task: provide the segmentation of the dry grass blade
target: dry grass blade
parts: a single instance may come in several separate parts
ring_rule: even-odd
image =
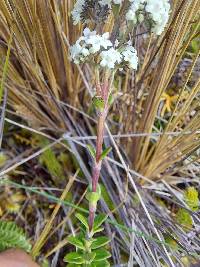
[[[34,258],[40,254],[41,249],[46,241],[47,241],[48,237],[49,234],[53,226],[53,222],[58,212],[61,207],[61,203],[58,203],[55,207],[52,213],[51,217],[48,221],[40,236],[39,237],[34,246],[31,253]],[[64,200],[71,187],[72,186],[75,179],[79,172],[79,170],[78,170],[75,175],[71,178],[67,184],[67,185],[60,198],[61,201]]]
[[[0,6],[0,22],[1,26],[0,31],[1,40],[0,55],[4,55],[6,46],[8,42],[10,34],[10,26],[13,22],[14,40],[11,51],[8,80],[6,86],[9,90],[9,101],[19,114],[26,117],[30,122],[37,127],[45,124],[47,127],[55,129],[66,129],[65,117],[61,107],[55,103],[54,98],[58,100],[67,101],[74,105],[78,105],[77,95],[81,87],[81,80],[77,71],[73,69],[68,57],[68,49],[64,43],[63,33],[68,34],[72,42],[76,36],[72,23],[69,20],[68,14],[65,9],[71,6],[71,1],[65,1],[61,5],[56,1],[20,1],[14,0],[12,1],[1,1]],[[36,93],[44,94],[52,98],[44,98]],[[32,98],[31,102],[29,101],[30,93]]]
[[[6,77],[8,70],[9,61],[11,48],[12,43],[13,39],[13,31],[11,31],[10,40],[9,38],[8,46],[8,50],[7,50],[5,62],[3,66],[2,76],[0,86],[0,104],[1,102],[4,90],[5,83]]]
[[[0,119],[0,147],[1,149],[3,133],[4,125],[5,112],[7,101],[7,94],[8,96],[7,88],[4,89],[6,78],[8,70],[9,61],[11,48],[13,37],[13,32],[12,30],[8,45],[8,49],[7,50],[5,62],[3,66],[2,76],[0,86],[0,103],[1,105],[2,97],[4,94],[3,102]]]
[[[198,36],[200,23],[199,16],[199,1],[195,0],[190,2],[184,1],[181,6],[177,5],[178,13],[174,10],[174,16],[168,30],[162,41],[158,56],[153,59],[146,53],[144,65],[152,65],[153,73],[151,67],[145,68],[143,67],[136,76],[135,90],[136,92],[133,102],[137,104],[133,110],[133,116],[129,116],[125,129],[140,133],[150,133],[155,129],[155,125],[158,121],[158,114],[164,93],[170,91],[171,81],[178,67],[181,63],[182,59],[195,36]],[[185,79],[185,84],[182,85],[182,88],[178,88],[176,109],[169,119],[167,125],[163,127],[165,131],[180,131],[184,132],[190,130],[192,133],[185,136],[174,137],[171,141],[171,137],[163,136],[157,142],[153,142],[150,136],[146,137],[136,138],[129,144],[127,139],[126,143],[130,148],[133,165],[137,171],[152,179],[158,179],[160,174],[165,172],[171,166],[175,163],[179,162],[185,157],[193,152],[199,145],[199,135],[195,133],[198,129],[199,113],[198,107],[199,95],[199,79],[196,79],[196,83],[191,86],[191,82],[196,65],[199,64],[199,50],[191,59],[191,68]],[[147,46],[147,53],[151,53],[155,49],[153,44]],[[172,150],[177,152],[171,157]],[[129,82],[132,79],[130,75]],[[139,77],[143,77],[142,81]]]
[[[200,241],[198,233],[199,221],[198,214],[190,210],[183,200],[184,196],[182,188],[193,183],[199,186],[200,150],[200,131],[199,127],[200,115],[199,103],[200,97],[200,80],[198,71],[200,46],[195,43],[195,52],[191,52],[194,41],[198,40],[200,31],[199,0],[175,0],[173,4],[170,22],[166,31],[161,37],[157,38],[152,34],[148,37],[143,28],[137,27],[135,43],[141,61],[139,70],[135,73],[129,70],[120,72],[113,83],[116,90],[114,105],[110,111],[104,141],[105,147],[115,147],[106,158],[101,171],[101,183],[103,195],[99,210],[110,215],[105,227],[106,234],[112,237],[111,247],[114,266],[122,266],[123,258],[131,266],[182,266],[182,257],[186,255],[189,259],[200,252]],[[75,1],[65,0],[61,1],[55,0],[2,0],[0,4],[0,56],[5,58],[8,50],[10,37],[13,31],[13,41],[10,47],[10,57],[5,87],[8,93],[8,101],[10,108],[6,122],[11,127],[11,135],[16,130],[23,129],[29,136],[40,135],[53,142],[35,151],[32,147],[27,150],[29,154],[24,157],[22,144],[17,143],[18,147],[13,149],[9,142],[9,131],[5,137],[5,151],[12,150],[12,154],[7,166],[0,172],[1,177],[10,174],[17,168],[19,175],[24,171],[32,177],[22,189],[27,191],[39,183],[39,188],[60,186],[52,181],[47,169],[34,159],[53,146],[59,144],[58,154],[65,152],[68,178],[80,167],[80,177],[74,177],[61,187],[65,189],[59,200],[63,200],[75,179],[76,187],[71,189],[73,193],[72,203],[78,203],[80,210],[85,204],[83,197],[87,182],[91,180],[91,158],[86,148],[88,144],[95,145],[96,137],[95,129],[96,121],[92,116],[94,110],[91,105],[94,83],[94,73],[89,64],[74,66],[69,59],[69,45],[75,42],[83,28],[74,26],[70,17],[70,12]],[[78,206],[69,205],[70,210],[63,206],[63,210],[59,201],[45,227],[41,230],[42,221],[46,216],[45,211],[37,209],[41,222],[33,215],[37,226],[34,240],[39,232],[39,238],[35,244],[32,253],[35,258],[40,253],[51,259],[55,252],[55,262],[58,262],[57,254],[66,243],[62,236],[66,234],[65,223],[69,224],[69,231],[73,233],[74,229],[70,222],[70,217]],[[178,208],[185,208],[194,222],[194,226],[190,231],[178,224],[176,217]],[[115,28],[112,15],[103,30],[110,31]],[[167,238],[176,242],[176,250],[166,242]],[[29,190],[41,197],[47,197],[42,191]],[[22,211],[19,221],[24,223],[27,218]],[[0,74],[2,77],[5,69],[1,66]],[[57,228],[53,225],[55,218],[58,223]],[[28,224],[27,228],[32,234],[32,227]],[[40,177],[36,177],[38,168]],[[58,264],[63,265],[62,258]],[[186,69],[186,73],[182,73],[182,69]],[[51,198],[44,198],[50,202]],[[48,251],[44,251],[47,244]],[[48,246],[51,241],[53,246]]]

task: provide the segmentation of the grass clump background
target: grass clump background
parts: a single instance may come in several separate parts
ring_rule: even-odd
[[[109,215],[103,233],[111,238],[108,248],[112,255],[112,266],[173,266],[191,266],[199,261],[200,247],[199,193],[200,157],[200,61],[199,57],[200,45],[200,4],[198,0],[175,0],[170,2],[172,9],[169,23],[160,38],[145,32],[146,28],[138,27],[135,44],[140,59],[138,71],[119,72],[114,81],[115,100],[108,116],[104,140],[106,147],[111,146],[113,151],[106,158],[102,167],[100,183],[102,196],[98,210]],[[86,192],[92,166],[91,158],[86,148],[88,144],[95,145],[96,119],[91,97],[94,84],[93,72],[89,64],[80,67],[73,64],[69,58],[69,45],[75,42],[82,33],[81,27],[72,25],[71,12],[74,5],[73,1],[43,0],[1,0],[0,5],[0,76],[2,81],[0,89],[1,103],[0,138],[1,142],[0,163],[1,189],[0,215],[2,220],[14,221],[24,229],[32,244],[32,254],[43,266],[65,266],[62,257],[73,248],[67,241],[67,237],[78,231],[79,224],[75,216],[75,212],[87,213],[87,204],[84,198]],[[105,27],[108,31],[112,31],[112,17]]]

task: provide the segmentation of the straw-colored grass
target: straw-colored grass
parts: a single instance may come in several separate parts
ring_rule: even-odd
[[[70,11],[72,7],[72,1],[36,1],[15,0],[11,1],[0,1],[0,28],[1,42],[0,51],[1,57],[5,56],[11,32],[11,24],[15,34],[12,48],[7,81],[7,87],[9,91],[9,102],[18,115],[26,119],[28,123],[36,127],[42,126],[57,132],[67,130],[68,123],[60,101],[71,104],[75,107],[88,106],[88,92],[84,87],[83,80],[77,68],[69,62],[68,44],[74,42],[79,34],[79,28],[73,26],[70,17]],[[123,117],[118,120],[122,125],[119,130],[124,132],[151,133],[157,119],[159,106],[164,92],[169,89],[170,82],[176,70],[192,41],[199,34],[199,0],[191,1],[174,1],[174,7],[170,23],[165,34],[156,41],[151,35],[149,39],[142,36],[136,37],[136,46],[141,59],[140,68],[135,77],[128,71],[118,85],[123,89],[124,95],[118,102],[122,101],[121,110]],[[192,131],[191,134],[182,134],[171,137],[167,135],[163,135],[154,143],[150,136],[127,139],[125,143],[134,168],[151,179],[158,179],[160,174],[164,173],[163,178],[168,176],[168,169],[194,151],[200,145],[197,133],[199,117],[198,104],[198,97],[200,86],[200,80],[196,80],[195,84],[188,89],[188,84],[199,55],[199,51],[191,56],[191,67],[182,87],[176,89],[177,100],[173,111],[162,129],[167,132],[180,131]],[[92,71],[86,67],[85,78],[91,86],[93,81]],[[114,28],[111,17],[109,23],[104,26],[106,30]],[[191,118],[186,121],[186,116]]]
[[[199,60],[200,44],[199,40],[200,26],[200,0],[174,0],[170,21],[163,35],[158,38],[149,33],[145,33],[146,29],[141,27],[136,30],[135,43],[140,59],[139,69],[135,74],[129,70],[119,73],[114,81],[115,101],[109,113],[105,141],[106,145],[113,145],[113,151],[106,160],[101,173],[101,177],[104,199],[101,203],[101,210],[109,214],[110,221],[106,226],[107,233],[114,233],[111,245],[114,264],[123,263],[123,256],[130,257],[129,262],[134,258],[139,266],[160,266],[160,256],[166,265],[172,261],[177,265],[183,254],[200,252],[199,236],[193,237],[196,229],[188,235],[189,230],[181,226],[174,220],[179,206],[183,208],[188,206],[180,196],[181,190],[178,184],[186,180],[190,183],[198,182],[199,169],[200,127],[200,110],[199,105],[200,91]],[[94,77],[93,69],[87,64],[77,67],[69,61],[69,45],[76,41],[82,29],[73,25],[70,14],[74,1],[66,0],[1,0],[0,5],[0,57],[5,61],[11,34],[14,33],[6,79],[4,85],[8,93],[8,109],[6,115],[12,114],[12,120],[5,118],[7,122],[12,123],[27,130],[44,135],[55,142],[36,151],[31,147],[32,155],[22,154],[0,173],[4,175],[33,159],[47,149],[58,143],[61,151],[65,150],[70,156],[69,164],[81,167],[81,176],[74,182],[76,186],[71,189],[75,191],[73,202],[78,204],[85,189],[85,179],[90,180],[91,161],[85,148],[88,143],[93,144],[95,133],[95,118],[91,104],[91,97],[93,93]],[[51,237],[60,230],[59,242],[55,243],[44,253],[48,256],[60,250],[66,242],[61,229],[67,221],[71,232],[75,231],[67,213],[71,214],[70,210],[64,210],[64,219],[58,218],[58,225],[54,230]],[[47,236],[54,226],[53,221],[62,208],[58,203],[46,226],[34,248],[34,255],[41,251],[49,240]],[[157,239],[165,240],[166,235],[177,242],[182,250],[173,250]],[[116,30],[111,15],[104,31]],[[64,132],[74,137],[63,144],[61,136]],[[195,222],[200,223],[197,214],[189,210]],[[43,184],[40,178],[41,185],[52,186],[46,179]],[[177,73],[181,75],[181,83],[176,81]],[[3,76],[3,63],[0,67],[0,76]],[[186,71],[182,72],[182,65],[186,65]],[[70,165],[68,178],[72,175]],[[165,202],[160,204],[160,197]],[[129,254],[130,246],[134,248]],[[41,191],[30,191],[35,194]],[[21,185],[27,191],[28,187]],[[151,239],[152,235],[156,240]]]
[[[55,130],[66,129],[67,126],[60,107],[54,100],[60,100],[75,105],[79,105],[78,95],[81,89],[81,80],[77,70],[73,68],[69,61],[68,54],[68,48],[62,35],[70,36],[69,42],[74,42],[79,31],[75,31],[73,26],[69,19],[68,9],[71,10],[72,1],[64,1],[59,6],[57,1],[18,1],[1,1],[0,5],[1,45],[0,51],[1,57],[4,56],[7,49],[7,44],[10,37],[11,29],[11,24],[14,32],[14,39],[12,48],[7,81],[7,87],[9,90],[9,101],[18,114],[25,118],[36,126],[45,126]]]

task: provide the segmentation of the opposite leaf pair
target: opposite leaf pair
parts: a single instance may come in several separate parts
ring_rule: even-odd
[[[110,265],[107,259],[112,255],[103,247],[110,242],[110,239],[104,236],[100,236],[95,238],[92,236],[96,233],[100,232],[105,229],[101,226],[106,219],[107,219],[107,215],[101,214],[97,215],[94,221],[93,229],[89,233],[89,227],[88,223],[87,218],[80,214],[76,214],[77,219],[81,222],[81,226],[82,232],[75,237],[69,237],[68,242],[76,247],[76,252],[71,252],[65,256],[64,261],[68,263],[68,267],[105,267],[109,267]]]

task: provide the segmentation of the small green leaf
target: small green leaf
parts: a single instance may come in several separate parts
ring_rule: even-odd
[[[92,242],[96,239],[90,238],[88,239],[83,240],[85,241],[85,247],[87,250],[87,252],[89,248],[90,250]]]
[[[100,247],[104,246],[110,242],[110,239],[104,236],[100,236],[102,237],[97,237],[93,242],[91,246],[91,249],[96,249]]]
[[[95,251],[96,255],[94,261],[94,262],[99,261],[101,261],[106,260],[106,259],[111,257],[111,255],[107,250],[103,249],[97,249],[99,250]]]
[[[102,153],[100,157],[100,160],[103,160],[109,153],[112,149],[113,148],[109,147],[105,149]]]
[[[89,229],[89,227],[87,218],[82,215],[83,214],[78,213],[75,215],[78,220],[85,226],[88,231]]]
[[[66,260],[69,261],[78,259],[82,259],[82,254],[81,254],[78,252],[70,252],[72,253],[68,253],[65,257]]]
[[[108,216],[104,214],[100,214],[96,216],[94,222],[93,229],[96,230],[102,225],[107,218]]]
[[[1,220],[0,223],[0,251],[11,248],[18,248],[28,251],[26,252],[30,252],[31,248],[31,245],[26,236],[24,233],[23,229],[22,229],[15,224],[14,222],[4,221]]]
[[[96,192],[90,192],[86,194],[86,199],[90,202],[88,203],[92,203],[96,204],[100,198],[102,196],[100,195]]]
[[[111,105],[112,105],[112,104],[114,101],[113,95],[111,94],[110,93],[108,100],[108,104]]]
[[[96,192],[100,195],[101,195],[101,187],[98,183]],[[92,184],[90,184],[87,189],[88,192],[92,192]]]
[[[93,104],[95,107],[96,108],[101,111],[103,111],[105,105],[104,101],[101,97],[97,96],[95,96],[94,98],[93,96],[92,102],[93,100]]]
[[[96,253],[94,252],[90,252],[92,253],[88,253],[84,255],[84,258],[87,263],[93,263],[91,262],[95,259]]]
[[[101,261],[97,262],[93,262],[90,267],[110,267],[110,263],[107,261]]]
[[[103,199],[106,203],[108,206],[110,210],[114,210],[115,209],[115,205],[110,197],[110,196],[107,191],[107,190],[103,184],[100,185],[101,189],[101,194]]]
[[[99,184],[97,186],[97,191],[96,191],[101,197],[101,188]]]
[[[98,229],[91,231],[94,233],[92,234],[98,233],[104,230],[104,227],[99,227],[101,228],[96,228]]]
[[[77,237],[76,237],[70,236],[72,237],[68,237],[67,240],[69,243],[80,249],[84,250],[85,248],[83,242]]]
[[[80,229],[82,234],[85,236],[87,232],[87,230],[84,225],[80,224]]]
[[[96,155],[96,152],[93,146],[89,144],[87,144],[87,147],[92,157],[95,159]]]
[[[110,263],[107,261],[103,261],[98,263],[97,262],[96,267],[101,267],[102,266],[106,267],[110,267]]]
[[[78,252],[72,252],[68,254],[64,257],[64,262],[67,262],[76,264],[80,264],[84,263],[84,258],[83,260],[82,254],[81,254]]]
[[[82,265],[72,263],[70,263],[66,265],[68,266],[66,267],[81,267]]]

